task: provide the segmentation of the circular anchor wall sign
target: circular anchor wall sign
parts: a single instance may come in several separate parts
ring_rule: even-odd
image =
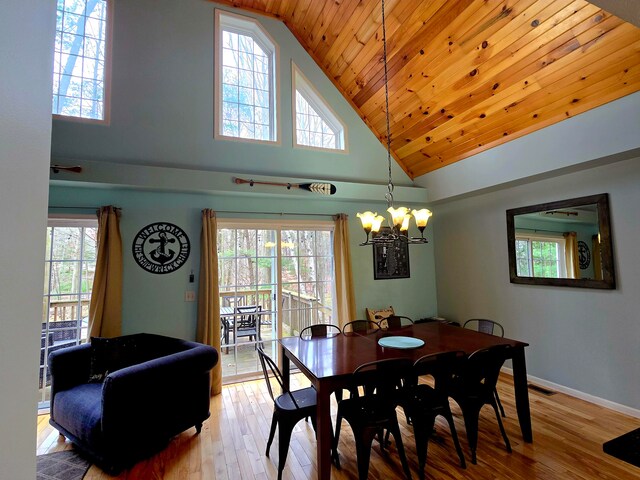
[[[190,252],[190,243],[187,235],[181,228],[173,224],[165,222],[158,222],[146,226],[139,231],[135,237],[132,246],[133,257],[139,266],[150,273],[159,274],[170,273],[180,268],[188,259]]]
[[[589,267],[591,259],[590,251],[588,245],[583,241],[578,241],[578,245],[579,267],[583,270]]]

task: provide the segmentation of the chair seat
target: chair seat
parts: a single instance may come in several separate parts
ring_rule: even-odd
[[[57,393],[53,407],[53,415],[57,423],[63,425],[68,432],[87,444],[93,444],[99,441],[101,435],[102,409],[102,383],[85,383]]]
[[[436,406],[441,404],[448,403],[447,396],[436,390],[430,386],[425,384],[418,384],[404,389],[401,396],[401,403],[404,407],[405,404],[411,406],[412,416],[426,408],[432,409]]]
[[[275,403],[278,409],[287,411],[298,410],[309,408],[315,410],[317,397],[316,390],[312,387],[308,387],[302,389],[289,392],[292,394],[287,393],[280,395],[275,399]],[[292,399],[292,395],[295,400],[295,404]]]
[[[342,400],[340,403],[340,407],[343,417],[351,423],[355,420],[365,420],[367,424],[383,424],[389,421],[389,417],[395,410],[396,402],[384,398],[380,398],[376,396],[358,397]]]

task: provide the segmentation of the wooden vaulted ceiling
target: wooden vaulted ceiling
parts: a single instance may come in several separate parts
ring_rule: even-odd
[[[385,0],[390,105],[391,147],[394,156],[411,179],[640,90],[640,29],[583,0]],[[221,3],[264,14],[281,19],[379,138],[386,146],[386,128],[382,50],[381,0],[216,0]]]

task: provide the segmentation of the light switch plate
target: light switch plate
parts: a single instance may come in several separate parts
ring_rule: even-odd
[[[184,301],[187,302],[194,302],[195,300],[195,291],[185,291]]]

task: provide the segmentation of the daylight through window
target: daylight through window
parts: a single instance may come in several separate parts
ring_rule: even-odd
[[[344,133],[344,126],[331,110],[327,104],[320,96],[302,74],[297,67],[293,64],[293,81],[295,94],[294,105],[295,129],[295,145],[337,150],[345,150]]]
[[[109,0],[58,0],[54,59],[52,113],[58,115],[97,120],[106,120],[105,109],[105,100],[107,96],[106,73],[107,42],[109,15]]]
[[[217,71],[219,76],[217,80],[219,109],[218,135],[263,141],[276,141],[274,71],[276,47],[256,22],[248,18],[217,12],[218,26],[217,40],[220,59]]]
[[[567,278],[565,254],[565,243],[564,239],[546,238],[538,237],[516,236],[516,245],[517,276],[544,278]]]

